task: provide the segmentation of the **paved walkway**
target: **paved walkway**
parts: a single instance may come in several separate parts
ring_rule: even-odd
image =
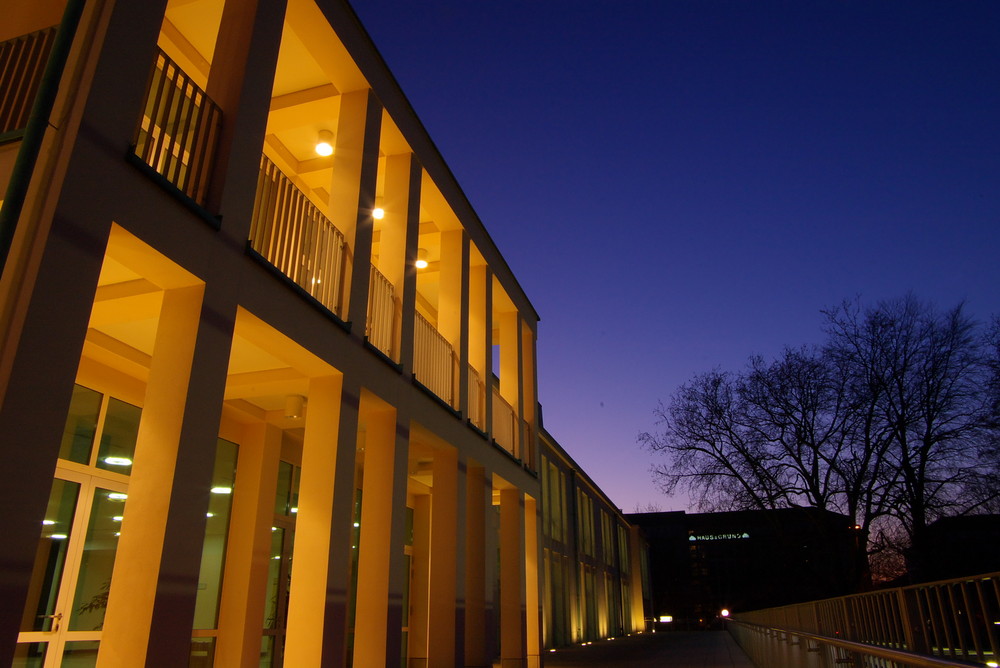
[[[673,632],[649,633],[599,642],[583,647],[578,646],[545,653],[543,660],[545,668],[754,668],[752,663],[726,631],[681,631]]]

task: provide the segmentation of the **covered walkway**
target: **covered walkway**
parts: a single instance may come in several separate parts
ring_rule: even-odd
[[[650,633],[599,642],[586,646],[578,646],[547,653],[544,662],[545,668],[586,668],[590,667],[613,668],[753,668],[753,664],[728,633],[721,631],[692,631],[686,632]]]

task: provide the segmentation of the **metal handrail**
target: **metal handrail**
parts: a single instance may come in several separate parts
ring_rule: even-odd
[[[222,111],[184,71],[162,51],[158,49],[134,140],[134,152],[138,157],[194,201],[203,205],[207,198],[208,185],[216,146],[222,125]]]
[[[393,345],[395,330],[396,306],[395,290],[393,284],[375,266],[371,264],[369,280],[369,300],[367,310],[366,335],[369,342],[388,357],[395,359]]]
[[[983,663],[997,660],[1000,653],[1000,572],[946,580],[742,613],[736,621],[859,643],[920,654]]]
[[[57,25],[49,28],[11,39],[0,43],[0,134],[24,129],[27,125],[30,112],[36,96],[50,52],[56,36]]]
[[[784,628],[754,624],[737,620],[728,620],[729,632],[755,663],[763,659],[755,655],[755,649],[737,634],[732,634],[732,626],[745,627],[752,631],[780,642],[786,642],[789,635],[816,644],[817,648],[806,647],[807,651],[816,652],[821,645],[864,656],[892,662],[894,666],[921,668],[969,668],[971,664],[967,662],[958,662],[931,656],[916,654],[912,652],[873,645]],[[848,657],[835,657],[834,663],[843,664],[848,662]]]
[[[454,407],[454,374],[453,369],[456,358],[452,344],[426,319],[417,311],[414,323],[414,375],[417,380],[449,405]]]
[[[249,239],[252,249],[336,315],[342,316],[342,298],[346,260],[346,245],[344,236],[336,227],[300,189],[266,157],[262,155]]]

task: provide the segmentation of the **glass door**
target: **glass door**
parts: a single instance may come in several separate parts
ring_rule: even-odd
[[[119,481],[61,468],[56,473],[42,529],[32,582],[18,640],[19,644],[13,667],[44,668],[59,666],[94,666],[106,609],[121,522],[127,497],[127,485]]]
[[[23,615],[13,668],[87,667],[95,665],[107,604],[134,451],[141,408],[77,384],[74,389],[47,509],[42,524],[31,582]]]

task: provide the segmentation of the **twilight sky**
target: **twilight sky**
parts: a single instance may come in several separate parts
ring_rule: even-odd
[[[653,410],[693,375],[717,367],[736,370],[755,352],[771,358],[785,346],[815,343],[822,338],[820,309],[857,296],[870,303],[912,292],[945,308],[965,299],[970,312],[982,319],[1000,313],[1000,6],[995,0],[534,0],[353,0],[356,11],[540,315],[538,379],[545,427],[623,510],[653,502],[663,509],[687,509],[687,499],[662,496],[648,472],[654,457],[636,444],[637,433],[655,428]]]

